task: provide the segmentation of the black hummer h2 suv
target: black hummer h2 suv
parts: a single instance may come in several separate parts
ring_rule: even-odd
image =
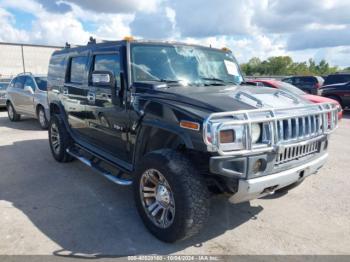
[[[295,186],[322,167],[327,157],[328,136],[337,126],[337,106],[332,104],[312,104],[293,94],[278,90],[244,85],[240,69],[231,51],[178,43],[128,40],[97,43],[93,40],[85,46],[72,48],[68,47],[53,54],[50,62],[48,78],[48,97],[51,117],[49,129],[49,141],[53,156],[58,162],[68,162],[77,158],[116,184],[133,186],[136,205],[144,224],[158,238],[168,243],[187,238],[199,232],[208,217],[210,194],[215,193],[225,193],[233,203],[247,201],[273,193],[278,190]]]

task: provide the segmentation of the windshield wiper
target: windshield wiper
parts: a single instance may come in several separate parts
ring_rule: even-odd
[[[201,77],[201,79],[206,81],[210,81],[215,82],[212,84],[216,85],[220,85],[231,84],[237,85],[237,83],[233,81],[226,81],[222,79],[217,78]]]
[[[213,76],[213,78],[207,77],[201,77],[202,80],[210,81],[225,82],[224,80],[218,78],[214,78]]]
[[[170,79],[158,79],[153,81],[168,83],[180,83],[181,81],[182,80]]]

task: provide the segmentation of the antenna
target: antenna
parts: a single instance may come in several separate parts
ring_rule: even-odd
[[[71,46],[67,41],[65,44],[65,48],[70,48]]]

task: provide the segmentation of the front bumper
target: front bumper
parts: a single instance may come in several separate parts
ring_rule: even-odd
[[[299,181],[310,175],[316,173],[325,163],[329,153],[324,153],[319,157],[309,162],[299,166],[277,173],[270,175],[246,180],[242,179],[238,179],[238,191],[230,198],[230,202],[234,203],[238,203],[247,201],[251,200],[265,196],[278,189],[280,189]]]

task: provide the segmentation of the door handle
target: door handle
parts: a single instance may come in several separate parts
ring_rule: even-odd
[[[89,92],[88,91],[87,100],[92,103],[95,102],[96,98],[96,97],[95,93]]]

